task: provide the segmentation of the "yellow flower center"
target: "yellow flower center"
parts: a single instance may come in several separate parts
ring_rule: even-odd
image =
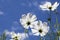
[[[42,33],[42,29],[40,29],[39,32]]]
[[[53,8],[51,7],[47,7],[51,10]]]
[[[28,21],[27,24],[28,25],[32,24]]]
[[[18,40],[18,37],[16,36],[12,39],[17,40]]]

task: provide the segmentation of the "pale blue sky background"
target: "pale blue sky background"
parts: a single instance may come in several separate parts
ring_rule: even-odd
[[[22,14],[25,14],[29,12],[36,15],[39,21],[40,20],[44,22],[46,21],[47,23],[47,18],[49,17],[48,13],[50,12],[46,11],[42,11],[39,7],[39,5],[45,2],[45,1],[49,1],[53,3],[57,1],[58,2],[60,3],[60,0],[0,0],[0,34],[3,33],[4,30],[14,31],[17,32],[23,32],[24,30],[19,21],[19,19],[20,19]],[[51,12],[52,16],[52,28],[55,23],[57,21],[55,20],[56,14],[53,13],[55,12]],[[39,37],[37,37],[32,35],[31,34],[27,40],[39,40]],[[60,13],[58,15],[58,21],[60,24]],[[59,6],[57,9],[58,12],[60,12],[60,5]],[[46,40],[51,40],[49,39],[50,37]],[[52,39],[53,40],[54,40],[53,36]],[[53,28],[53,30],[54,30],[54,29]],[[46,37],[47,39],[47,36]]]

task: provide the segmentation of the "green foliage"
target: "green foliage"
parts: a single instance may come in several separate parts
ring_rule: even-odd
[[[60,31],[57,31],[57,36],[60,36]]]
[[[0,36],[0,40],[6,40],[6,36],[5,32]]]
[[[26,33],[28,33],[28,30],[26,29],[23,31]]]

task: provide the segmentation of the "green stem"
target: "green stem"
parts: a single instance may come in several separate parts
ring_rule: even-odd
[[[59,29],[58,19],[57,14],[58,14],[57,10],[55,11],[56,17],[56,22],[55,26],[56,24],[55,28],[58,28],[56,29],[57,31],[56,35],[57,33],[56,40],[59,40],[58,37],[59,39],[59,35],[58,30],[59,32],[58,27]]]
[[[58,34],[55,35],[57,35],[55,39],[56,40],[58,40]]]
[[[40,39],[41,40],[42,40],[41,36]]]
[[[48,22],[50,26],[50,29],[52,29],[51,22],[51,9],[49,13],[49,18]],[[50,36],[50,40],[51,40],[51,33],[52,35],[51,31],[49,34]]]
[[[0,36],[0,40],[6,40],[6,36],[5,32]]]
[[[28,33],[28,30],[26,28],[24,31],[26,37],[26,33]]]
[[[26,29],[23,31],[26,33],[28,33],[28,30]]]

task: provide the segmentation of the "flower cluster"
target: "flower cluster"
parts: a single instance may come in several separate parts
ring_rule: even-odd
[[[47,22],[43,22],[40,20],[36,20],[39,18],[35,17],[37,16],[31,13],[26,13],[28,14],[23,14],[21,18],[20,17],[20,22],[23,28],[28,30],[30,28],[33,35],[38,36],[44,37],[49,31],[50,27],[48,26]],[[10,32],[6,32],[6,34],[10,35],[11,39],[9,40],[23,40],[27,37],[28,37],[27,33],[20,33]],[[52,6],[51,2],[46,2],[45,4],[41,5],[38,6],[42,9],[40,10],[44,10],[42,11],[48,10],[49,12],[49,10],[53,11],[56,10],[56,9],[59,5],[59,3],[55,2]]]
[[[47,22],[42,22],[41,20],[37,21],[37,19],[36,15],[32,15],[31,13],[27,13],[27,15],[23,14],[25,15],[22,15],[22,19],[21,17],[20,22],[25,29],[29,29],[29,27],[30,27],[33,34],[37,36],[39,35],[44,36],[48,33],[49,29],[49,25],[48,27]]]

